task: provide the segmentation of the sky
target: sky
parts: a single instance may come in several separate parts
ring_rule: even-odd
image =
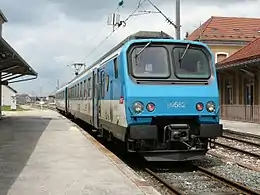
[[[107,19],[109,15],[115,11],[120,14],[121,20],[126,19],[137,7],[139,0],[124,0],[124,6],[117,10],[118,0],[97,0],[93,1],[83,0],[79,0],[75,1],[71,0],[0,0],[0,8],[8,19],[8,23],[5,23],[3,27],[3,36],[12,47],[19,53],[38,74],[38,78],[35,80],[18,83],[10,85],[20,93],[27,93],[31,95],[48,95],[56,90],[58,80],[60,85],[64,84],[74,77],[74,69],[68,65],[77,62],[85,63],[86,67],[90,65],[102,55],[129,35],[141,30],[163,31],[175,37],[175,31],[174,27],[168,24],[162,15],[156,13],[136,16],[131,18],[126,22],[126,26],[119,29],[106,39],[106,38],[112,31],[112,26],[107,25]],[[183,38],[186,32],[192,33],[202,23],[212,16],[219,16],[260,17],[259,6],[260,8],[260,0],[217,0],[213,1],[203,0],[181,0],[181,37]],[[154,4],[160,8],[162,12],[175,22],[175,0],[151,0]],[[156,11],[146,0],[137,11]]]

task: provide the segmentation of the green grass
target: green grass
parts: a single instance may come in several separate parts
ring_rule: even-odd
[[[12,110],[11,107],[12,106],[7,106],[3,105],[5,106],[1,106],[1,110],[4,111],[25,111],[30,109],[24,109],[21,107],[17,105],[16,108],[16,110]]]

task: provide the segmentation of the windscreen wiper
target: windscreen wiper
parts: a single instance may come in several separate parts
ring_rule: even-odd
[[[187,52],[187,51],[189,48],[190,47],[190,43],[188,43],[182,55],[179,60],[179,62],[181,62],[185,56]]]
[[[147,43],[135,56],[136,59],[151,43],[151,41]]]

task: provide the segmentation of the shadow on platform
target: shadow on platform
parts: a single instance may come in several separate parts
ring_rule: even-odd
[[[3,118],[0,122],[0,194],[3,195],[7,194],[10,188],[23,169],[26,165],[28,160],[33,152],[38,141],[42,134],[45,130],[52,119],[53,118],[45,118],[29,116],[12,116]]]

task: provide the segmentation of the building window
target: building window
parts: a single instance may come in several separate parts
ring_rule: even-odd
[[[245,86],[245,104],[248,105],[253,105],[254,103],[254,87],[253,83],[247,83]]]
[[[232,81],[230,80],[226,80],[225,85],[225,104],[233,104],[233,90]]]
[[[221,61],[222,61],[228,57],[229,57],[228,53],[224,52],[217,52],[215,56],[215,62],[217,63]]]

